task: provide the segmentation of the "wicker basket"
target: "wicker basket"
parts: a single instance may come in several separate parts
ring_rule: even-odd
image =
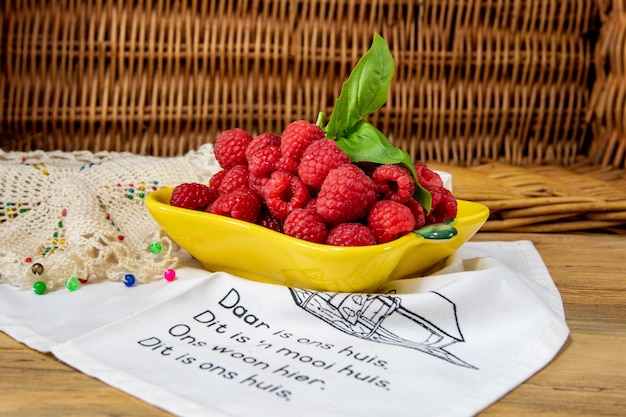
[[[388,104],[371,118],[375,124],[417,159],[431,159],[468,166],[483,158],[502,158],[514,164],[530,164],[549,160],[570,165],[582,148],[585,130],[584,116],[588,100],[592,54],[590,42],[583,35],[590,30],[597,11],[592,2],[577,0],[534,0],[525,2],[437,0],[420,2],[407,0],[383,1],[210,1],[156,2],[148,1],[7,1],[2,12],[0,122],[3,149],[123,150],[173,156],[213,140],[222,129],[238,126],[256,133],[264,131],[279,133],[288,122],[301,117],[314,121],[319,111],[329,112],[351,68],[368,47],[375,31],[387,38],[398,65]]]
[[[626,123],[624,115],[626,110],[626,2],[618,0],[604,1],[597,0],[601,14],[601,26],[600,35],[594,50],[594,68],[597,75],[593,88],[587,116],[587,120],[592,122],[593,132],[593,139],[589,154],[595,164],[622,168],[626,167]]]
[[[526,188],[524,169],[539,175],[535,168],[550,164],[571,169],[558,175],[583,175],[610,184],[623,184],[621,170],[608,181],[602,167],[621,168],[624,164],[624,76],[623,49],[624,6],[616,0],[536,0],[520,1],[486,0],[363,0],[346,2],[338,0],[164,1],[38,1],[6,0],[0,12],[0,145],[3,150],[107,150],[159,155],[179,155],[215,139],[222,130],[239,126],[255,134],[266,132],[280,133],[285,125],[295,119],[315,120],[319,111],[330,112],[343,83],[377,31],[388,41],[397,64],[388,102],[370,120],[416,160],[467,170],[454,180],[461,198],[481,196],[494,211],[490,230],[528,230],[529,225],[542,225],[531,230],[551,230],[546,224],[569,222],[569,230],[620,227],[620,220],[592,224],[609,216],[619,220],[623,209],[619,204],[604,205],[605,197],[589,196],[589,189],[558,191],[564,182],[542,171],[542,184],[550,184],[560,199]],[[554,213],[553,201],[577,203],[576,211]],[[598,22],[603,23],[596,48]]]

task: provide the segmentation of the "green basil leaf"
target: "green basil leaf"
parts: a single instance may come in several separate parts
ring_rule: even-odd
[[[389,87],[395,71],[395,64],[387,43],[379,34],[375,34],[371,47],[361,58],[342,87],[340,95],[335,103],[327,125],[325,131],[327,137],[333,139],[345,137],[354,124],[380,108],[387,100]]]
[[[412,172],[416,185],[414,197],[423,207],[426,212],[430,212],[432,204],[432,197],[430,193],[420,185],[414,165],[409,154],[405,151],[394,146],[385,135],[369,122],[361,121],[355,124],[346,137],[342,137],[336,140],[337,145],[348,155],[353,162],[370,162],[382,164],[399,164],[404,166]]]

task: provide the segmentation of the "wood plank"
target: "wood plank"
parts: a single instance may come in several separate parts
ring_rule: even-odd
[[[127,394],[79,372],[59,361],[50,354],[43,354],[32,350],[0,332],[0,416],[22,417],[83,416],[97,417],[114,416],[169,416],[169,414]]]
[[[483,412],[485,416],[620,416],[626,409],[626,357],[623,353],[623,347],[626,342],[626,335],[622,334],[618,336],[596,332],[573,332],[569,340],[554,361],[523,384]]]

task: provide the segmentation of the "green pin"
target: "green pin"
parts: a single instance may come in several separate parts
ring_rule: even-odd
[[[151,253],[156,254],[157,254],[161,253],[162,249],[162,245],[158,242],[151,243],[149,249]]]
[[[68,290],[71,291],[75,291],[79,288],[80,284],[80,283],[77,277],[73,276],[72,276],[65,281],[65,285]]]
[[[47,290],[47,286],[45,282],[41,281],[38,281],[34,283],[32,288],[33,288],[34,293],[40,295],[45,294],[45,293]]]

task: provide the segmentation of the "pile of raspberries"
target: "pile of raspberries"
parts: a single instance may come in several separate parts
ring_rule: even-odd
[[[245,130],[237,128],[222,132],[214,145],[215,158],[222,169],[212,176],[208,184],[184,183],[174,188],[170,202],[172,206],[208,212],[254,223],[285,234],[312,242],[340,246],[356,246],[380,244],[391,241],[425,225],[444,222],[456,218],[457,202],[451,192],[445,188],[439,175],[422,164],[416,166],[420,184],[431,193],[433,200],[431,212],[426,214],[422,206],[413,198],[415,183],[411,172],[403,166],[394,164],[353,163],[345,152],[339,148],[334,140],[327,139],[319,126],[303,120],[289,123],[280,136],[265,132],[255,137]]]

